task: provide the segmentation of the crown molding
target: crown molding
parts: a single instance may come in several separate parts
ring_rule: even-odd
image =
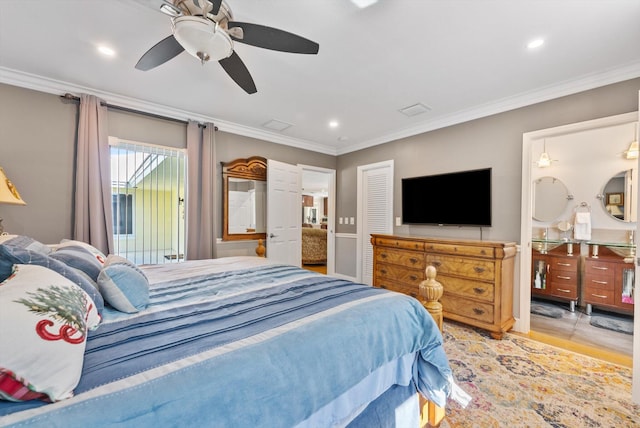
[[[78,95],[82,93],[91,94],[99,97],[108,103],[136,110],[186,121],[212,122],[222,131],[284,145],[335,156],[349,153],[473,120],[569,95],[634,78],[640,77],[640,61],[626,66],[586,75],[581,78],[566,81],[491,102],[451,114],[439,116],[412,126],[368,140],[351,144],[340,148],[321,144],[313,141],[295,138],[184,110],[103,91],[12,69],[0,67],[0,82],[37,91],[59,95],[67,93]]]
[[[320,144],[315,142],[286,136],[196,113],[146,101],[75,84],[7,68],[0,66],[0,82],[11,85],[51,94],[62,95],[69,93],[76,96],[84,93],[94,95],[111,104],[139,111],[185,121],[191,120],[201,122],[210,122],[215,124],[220,131],[303,149],[330,155],[338,155],[334,147]]]
[[[469,121],[481,118],[573,94],[635,78],[640,77],[640,62],[635,62],[623,67],[612,69],[602,72],[586,75],[578,79],[569,80],[494,101],[448,115],[439,116],[411,127],[406,128],[369,140],[353,144],[338,150],[337,155],[340,155],[428,132]]]

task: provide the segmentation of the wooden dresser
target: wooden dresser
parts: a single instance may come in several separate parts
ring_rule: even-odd
[[[441,299],[444,317],[488,330],[495,339],[501,339],[504,333],[512,328],[515,321],[512,308],[513,304],[514,258],[516,251],[516,244],[511,242],[442,239],[373,234],[371,238],[373,249],[373,285],[404,293],[417,298],[420,282],[425,280],[425,267],[432,264],[437,270],[437,279],[445,289]]]
[[[629,314],[633,314],[634,308],[633,303],[625,302],[623,296],[623,291],[625,283],[634,284],[634,280],[635,268],[633,262],[627,262],[622,258],[606,248],[601,248],[599,257],[587,256],[584,261],[583,301],[586,305],[586,314],[591,315],[593,305],[602,309]]]
[[[580,249],[578,244],[577,250],[570,255],[567,254],[566,247],[567,246],[563,245],[552,250],[545,254],[534,249],[532,251],[532,261],[531,294],[534,297],[560,301],[565,301],[569,303],[571,312],[575,312],[575,307],[578,302],[579,296]]]

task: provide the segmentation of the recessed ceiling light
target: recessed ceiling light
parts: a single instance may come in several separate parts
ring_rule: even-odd
[[[337,128],[339,126],[339,122],[335,120],[331,120],[328,125],[329,125],[330,128]]]
[[[378,0],[351,0],[351,2],[360,8],[365,8],[374,4],[377,3]]]
[[[527,44],[527,48],[530,49],[535,49],[542,46],[544,43],[544,39],[540,38],[533,40]]]
[[[98,51],[102,54],[106,56],[113,56],[115,55],[115,51],[113,49],[103,45],[98,47]]]

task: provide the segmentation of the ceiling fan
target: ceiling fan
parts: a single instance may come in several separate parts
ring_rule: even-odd
[[[233,48],[234,41],[262,48],[291,53],[310,54],[317,54],[320,47],[317,43],[297,35],[278,29],[257,24],[233,21],[232,12],[224,0],[165,0],[160,8],[163,13],[171,16],[172,34],[159,42],[147,51],[139,60],[135,68],[144,71],[154,68],[168,61],[184,51],[199,59],[203,64],[211,60],[217,61],[231,78],[245,91],[250,94],[257,93],[255,84],[248,70]]]

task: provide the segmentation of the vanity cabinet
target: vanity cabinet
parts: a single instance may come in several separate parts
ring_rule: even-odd
[[[635,268],[632,262],[626,263],[624,259],[618,256],[610,254],[601,250],[601,254],[596,258],[590,256],[585,258],[583,300],[586,305],[586,313],[591,314],[593,306],[606,310],[633,314],[633,304],[623,297],[625,293],[625,287],[632,287],[634,282]]]
[[[511,329],[515,321],[512,308],[513,302],[514,261],[516,251],[515,243],[509,242],[464,240],[453,240],[373,234],[371,240],[373,247],[373,285],[404,293],[415,297],[419,296],[419,283],[425,279],[425,268],[431,264],[437,271],[436,280],[442,284],[444,291],[440,301],[443,307],[443,317],[488,330],[493,338],[501,339],[504,333]]]
[[[560,252],[543,254],[533,250],[532,263],[531,286],[531,293],[532,297],[544,298],[552,300],[563,301],[569,303],[571,312],[575,312],[575,307],[579,298],[579,288],[580,280],[579,276],[580,268],[580,257],[579,252],[568,255]],[[564,247],[561,251],[565,252]]]

